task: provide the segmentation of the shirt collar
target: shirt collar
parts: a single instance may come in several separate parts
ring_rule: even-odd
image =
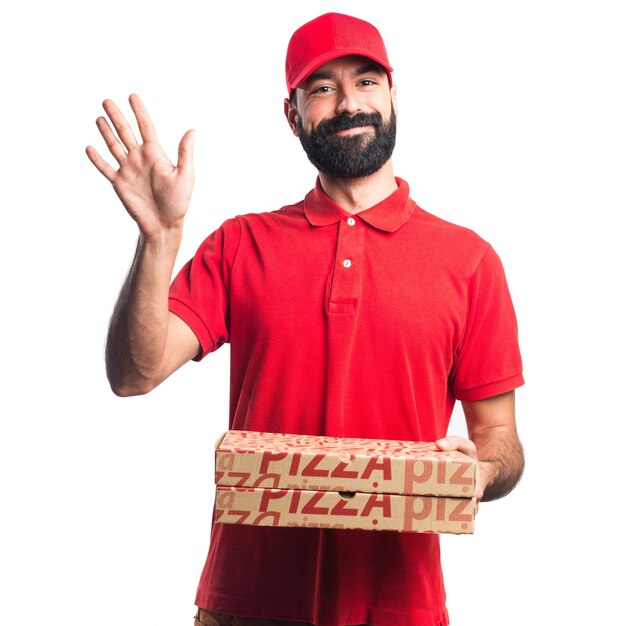
[[[377,204],[354,215],[354,217],[358,217],[377,229],[388,232],[393,232],[401,227],[408,220],[415,209],[416,205],[409,197],[409,184],[401,178],[396,177],[397,189],[389,196]],[[343,219],[352,215],[337,204],[324,192],[318,176],[315,188],[308,193],[304,200],[304,213],[311,226],[327,226],[338,222]]]

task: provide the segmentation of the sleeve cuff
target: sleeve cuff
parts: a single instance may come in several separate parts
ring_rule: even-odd
[[[522,386],[525,382],[522,373],[519,373],[499,381],[467,389],[458,390],[454,390],[456,399],[462,401],[473,401],[482,400],[508,392]]]
[[[201,352],[197,356],[192,359],[195,361],[200,361],[208,354],[216,349],[216,344],[212,337],[210,332],[198,314],[186,304],[174,298],[170,297],[168,303],[168,307],[170,311],[182,319],[191,329],[199,340],[201,348]]]

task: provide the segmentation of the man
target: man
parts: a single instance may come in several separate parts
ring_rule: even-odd
[[[116,172],[91,146],[86,154],[109,181],[141,231],[135,259],[112,316],[107,347],[107,372],[113,390],[120,396],[147,393],[190,359],[198,360],[228,341],[231,345],[231,428],[273,432],[435,441],[441,449],[459,449],[480,461],[476,499],[496,499],[514,488],[523,468],[522,449],[516,433],[513,390],[523,383],[515,318],[502,267],[493,249],[474,233],[427,214],[410,199],[408,183],[394,176],[391,159],[395,139],[396,93],[384,43],[373,25],[349,16],[328,13],[302,26],[293,34],[287,51],[285,115],[319,174],[316,186],[301,202],[273,212],[235,217],[209,236],[171,284],[171,274],[193,185],[192,152],[193,130],[182,137],[176,168],[164,156],[145,108],[137,96],[129,98],[144,143],[139,144],[118,108],[109,100],[103,106],[114,128],[102,116],[96,123],[119,168]],[[215,525],[196,599],[198,625],[307,623],[331,626],[353,624],[448,625],[437,535],[429,534]],[[445,436],[455,399],[462,400],[470,438]]]

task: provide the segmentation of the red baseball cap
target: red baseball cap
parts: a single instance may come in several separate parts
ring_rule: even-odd
[[[390,86],[392,82],[391,73],[393,69],[389,63],[384,43],[378,30],[370,23],[348,15],[336,13],[326,13],[305,24],[295,31],[289,42],[286,59],[286,81],[289,94],[309,76],[317,68],[327,62],[342,56],[357,55],[368,57],[383,66],[387,72]]]

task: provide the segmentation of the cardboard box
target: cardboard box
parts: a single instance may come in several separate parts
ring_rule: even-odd
[[[439,451],[433,443],[294,435],[245,431],[227,431],[216,445],[216,485],[215,522],[267,526],[286,526],[472,534],[476,504],[473,497],[477,464],[463,453]]]
[[[432,443],[386,440],[343,438],[266,433],[247,431],[228,431],[217,444],[215,468],[217,485],[241,487],[398,494],[458,497],[468,498],[474,495],[476,466],[474,460],[458,451],[442,452]]]
[[[475,511],[475,500],[471,498],[457,498],[368,493],[351,493],[331,491],[255,488],[244,488],[217,486],[215,513],[215,522],[261,526],[279,526],[381,530],[467,534],[472,534]]]

